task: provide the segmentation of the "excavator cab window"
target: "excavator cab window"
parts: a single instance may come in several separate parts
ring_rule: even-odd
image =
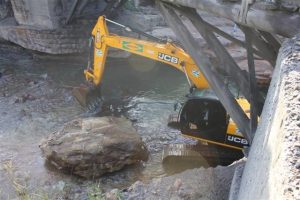
[[[193,97],[188,99],[182,108],[179,116],[180,118],[179,120],[181,128],[181,132],[185,135],[191,136],[199,139],[210,140],[224,143],[223,142],[225,141],[228,122],[228,117],[226,111],[222,105],[219,100],[213,98],[207,97]]]

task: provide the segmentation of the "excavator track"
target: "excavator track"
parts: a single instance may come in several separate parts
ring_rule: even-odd
[[[214,167],[220,165],[226,166],[237,160],[242,158],[244,155],[242,151],[228,148],[217,145],[208,144],[206,143],[200,142],[195,145],[185,144],[170,144],[165,146],[163,150],[162,157],[163,165],[167,173],[173,173],[185,170],[186,169],[200,167]]]

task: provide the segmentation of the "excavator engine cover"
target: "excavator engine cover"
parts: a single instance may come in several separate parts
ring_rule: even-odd
[[[226,111],[222,105],[219,100],[213,98],[207,97],[190,97],[185,103],[181,109],[179,116],[179,121],[181,129],[182,134],[198,139],[206,141],[211,141],[219,143],[224,143],[226,140],[226,136],[228,121],[228,117]]]

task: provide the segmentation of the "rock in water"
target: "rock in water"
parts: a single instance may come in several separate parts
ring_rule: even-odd
[[[46,161],[53,165],[57,168],[85,178],[91,178],[98,177],[105,173],[119,170],[126,165],[137,163],[142,160],[146,160],[148,156],[146,147],[135,129],[131,126],[131,122],[124,118],[104,117],[97,117],[93,118],[88,118],[78,119],[65,124],[61,130],[52,134],[41,142],[40,147],[46,159]]]

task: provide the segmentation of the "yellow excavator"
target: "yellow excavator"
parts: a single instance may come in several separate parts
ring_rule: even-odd
[[[109,47],[122,50],[154,60],[167,64],[179,70],[184,73],[192,89],[187,97],[187,101],[182,106],[178,114],[177,121],[179,128],[184,135],[204,142],[222,146],[237,150],[241,150],[248,145],[248,141],[244,138],[220,102],[209,88],[209,84],[191,57],[180,47],[173,42],[163,40],[105,18],[104,16],[100,16],[95,26],[92,31],[92,36],[90,41],[90,45],[93,53],[90,56],[93,62],[89,61],[87,68],[84,72],[86,79],[90,86],[79,88],[75,94],[76,97],[82,105],[86,105],[91,110],[97,110],[101,101],[101,93],[99,89],[103,75]],[[120,26],[127,31],[132,31],[141,34],[150,39],[154,40],[155,42],[121,36],[109,33],[107,25],[107,22]],[[236,98],[237,102],[241,105],[245,113],[249,112],[250,106],[247,100],[243,98]]]

